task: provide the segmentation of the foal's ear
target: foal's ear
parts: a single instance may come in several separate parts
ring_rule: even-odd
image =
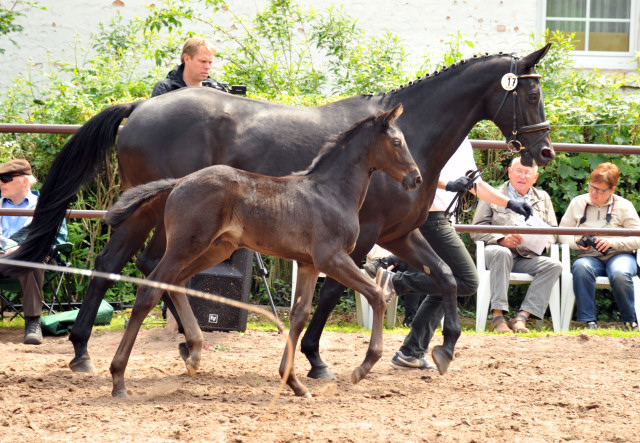
[[[523,72],[527,72],[534,68],[536,64],[538,64],[541,59],[547,54],[551,46],[551,43],[549,43],[542,48],[530,54],[523,58],[520,62],[520,67]]]
[[[389,126],[394,123],[397,118],[402,114],[403,110],[403,105],[400,103],[390,110],[383,113],[377,117],[377,120],[382,120],[385,126]]]

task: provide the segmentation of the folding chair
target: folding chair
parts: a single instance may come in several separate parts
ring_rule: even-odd
[[[9,277],[0,279],[0,317],[3,317],[5,312],[14,312],[12,319],[19,315],[20,317],[25,318],[22,314],[22,288],[20,282],[17,278]],[[67,302],[70,307],[70,293],[69,289],[65,284],[64,273],[59,271],[45,271],[43,282],[43,290],[46,288],[51,295],[51,302],[47,303],[43,298],[43,304],[46,311],[50,314],[55,313],[54,308],[56,305],[61,309],[61,294],[66,295]],[[72,249],[72,243],[66,242],[54,245],[49,258],[48,263],[53,264],[57,264],[64,267],[69,266],[68,260],[69,254]]]

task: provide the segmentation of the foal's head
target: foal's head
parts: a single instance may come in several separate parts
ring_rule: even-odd
[[[404,190],[410,190],[415,189],[423,182],[418,168],[409,150],[402,132],[394,123],[403,111],[402,103],[397,106],[376,116],[374,120],[374,126],[376,130],[376,146],[371,151],[373,158],[373,166],[377,169],[383,170],[393,178],[402,184]]]

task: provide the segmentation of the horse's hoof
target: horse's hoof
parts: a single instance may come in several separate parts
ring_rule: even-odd
[[[181,342],[179,345],[179,353],[182,359],[185,361],[189,358],[190,354],[189,350],[186,343],[185,342]]]
[[[312,394],[311,393],[307,391],[308,392],[306,392],[301,396],[304,398],[312,398]]]
[[[447,372],[449,365],[452,360],[452,356],[450,356],[448,352],[441,346],[435,346],[432,351],[432,358],[437,367],[440,374],[443,375]]]
[[[198,366],[193,364],[190,360],[191,359],[187,359],[185,362],[186,364],[186,368],[189,376],[192,377],[196,374],[198,367]]]
[[[336,377],[332,371],[326,366],[320,367],[314,367],[308,372],[307,377],[314,379],[320,379],[335,380]]]
[[[96,373],[97,371],[90,358],[74,358],[69,364],[69,368],[74,372],[85,373]]]
[[[352,384],[356,384],[360,381],[365,378],[367,374],[361,366],[360,366],[355,369],[354,370],[351,375],[351,380]]]
[[[114,390],[112,391],[112,395],[113,397],[122,398],[128,398],[128,393],[127,395],[126,389],[122,389],[118,390]]]

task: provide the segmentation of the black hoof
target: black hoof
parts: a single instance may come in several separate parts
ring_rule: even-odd
[[[320,379],[335,380],[336,378],[332,371],[326,366],[320,367],[312,367],[312,368],[306,376],[313,379]]]
[[[435,346],[432,351],[432,358],[437,367],[440,374],[443,375],[447,372],[449,365],[453,358],[451,354],[441,346]]]
[[[96,373],[97,371],[90,358],[86,357],[80,358],[76,357],[69,363],[69,367],[73,372],[86,373]]]
[[[189,350],[186,343],[184,342],[183,342],[179,344],[179,353],[182,358],[185,362],[189,358],[190,354]]]

